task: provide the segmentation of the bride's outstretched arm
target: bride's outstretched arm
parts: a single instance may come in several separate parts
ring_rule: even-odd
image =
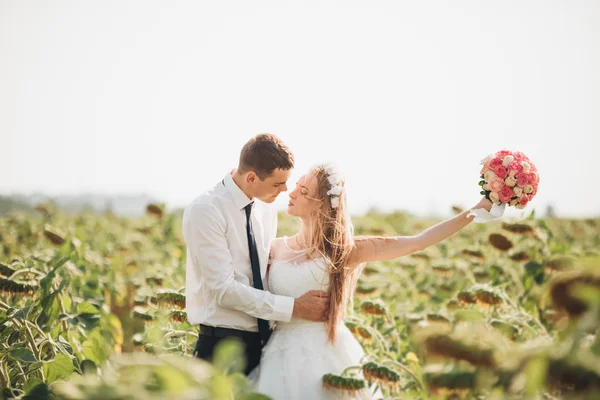
[[[388,260],[407,255],[417,252],[442,241],[451,236],[472,222],[473,217],[467,217],[470,210],[466,210],[453,218],[446,220],[428,228],[417,235],[413,236],[406,236],[384,237],[380,236],[362,237],[354,237],[355,245],[348,264],[355,266],[361,263],[372,261],[379,261]],[[483,208],[489,211],[492,206],[491,202],[484,198],[473,208]]]

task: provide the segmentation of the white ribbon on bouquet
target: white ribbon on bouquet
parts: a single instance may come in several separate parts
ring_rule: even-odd
[[[471,209],[467,217],[475,216],[474,221],[476,223],[485,223],[502,217],[505,211],[507,205],[508,204],[504,203],[500,206],[495,202],[489,212],[483,208],[475,209]]]

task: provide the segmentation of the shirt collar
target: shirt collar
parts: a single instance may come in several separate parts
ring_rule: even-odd
[[[245,208],[249,204],[253,202],[253,200],[249,199],[246,195],[237,185],[233,179],[232,174],[228,173],[223,180],[224,185],[230,194],[235,206],[240,210]]]

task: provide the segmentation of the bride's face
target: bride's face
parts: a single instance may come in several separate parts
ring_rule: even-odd
[[[294,190],[289,194],[290,200],[288,206],[287,213],[290,215],[302,218],[308,218],[313,215],[315,210],[321,207],[322,200],[318,200],[318,181],[311,171],[299,179]]]

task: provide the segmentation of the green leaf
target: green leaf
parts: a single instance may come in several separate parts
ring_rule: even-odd
[[[30,377],[25,383],[23,387],[23,390],[26,392],[24,393],[29,393],[38,385],[43,383],[41,380],[35,377]]]
[[[155,368],[152,373],[152,377],[155,382],[163,393],[167,393],[177,395],[182,395],[187,389],[191,381],[190,376],[184,371],[178,368],[172,366],[164,365],[159,368]]]
[[[28,362],[33,362],[37,361],[33,353],[30,349],[26,348],[18,348],[17,349],[13,349],[10,353],[13,358],[19,361]]]
[[[246,362],[244,354],[243,344],[240,340],[232,339],[226,339],[218,343],[215,349],[213,363],[216,368],[229,373],[243,371],[246,365]]]
[[[51,286],[52,281],[56,275],[56,271],[64,265],[69,259],[68,257],[64,257],[60,258],[57,257],[54,262],[53,269],[47,273],[45,277],[40,280],[40,284],[44,290],[44,293],[48,293]]]
[[[26,319],[28,315],[31,308],[31,306],[27,306],[17,311],[12,317],[16,319]]]
[[[23,397],[23,400],[48,400],[49,398],[49,392],[48,385],[45,383],[40,383],[31,389],[28,394]]]
[[[81,363],[81,369],[83,374],[88,374],[97,375],[98,373],[98,368],[96,364],[93,361],[89,360],[83,360]]]
[[[600,335],[597,335],[596,339],[591,348],[592,351],[595,355],[600,356]]]
[[[80,314],[99,314],[99,311],[97,307],[87,302],[83,302],[77,305],[77,312]]]
[[[271,397],[258,393],[249,393],[247,394],[243,394],[239,396],[236,396],[236,399],[245,400],[271,400]]]
[[[544,279],[544,265],[541,264],[535,261],[529,261],[524,265],[525,275],[533,277],[536,283],[541,284]]]
[[[485,314],[481,312],[476,310],[467,309],[464,309],[460,310],[456,310],[454,314],[456,320],[465,321],[478,321],[483,320],[486,318]]]
[[[27,369],[27,371],[29,374],[38,370],[43,367],[44,363],[41,361],[37,361],[30,364],[29,365]]]
[[[44,364],[43,369],[44,375],[48,383],[54,382],[58,380],[68,378],[73,372],[73,363],[70,357],[63,353],[58,353],[55,358],[51,361]]]
[[[98,365],[102,364],[106,361],[107,357],[107,353],[105,350],[104,339],[98,329],[94,330],[82,344],[84,357],[94,362]]]
[[[548,366],[548,360],[544,358],[534,358],[528,362],[525,368],[525,374],[527,378],[525,386],[525,390],[527,394],[533,395],[539,392],[544,386],[546,379],[547,370]]]

